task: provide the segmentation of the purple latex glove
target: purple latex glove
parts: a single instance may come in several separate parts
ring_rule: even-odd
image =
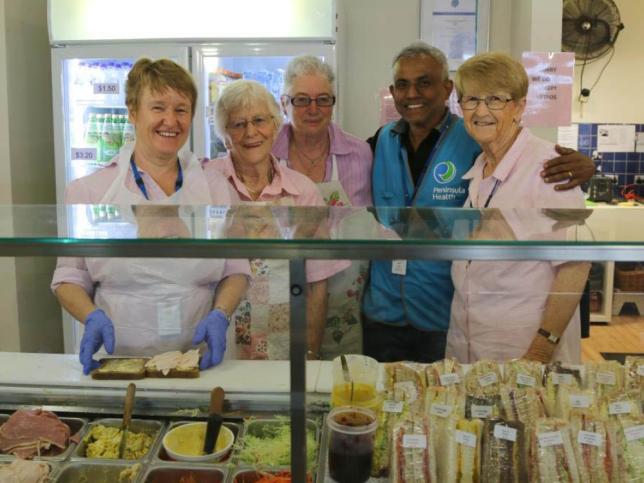
[[[219,309],[215,309],[199,322],[196,328],[192,342],[195,346],[205,341],[207,344],[208,348],[202,357],[200,363],[200,369],[204,370],[221,363],[226,349],[226,333],[229,323],[228,317]]]
[[[96,309],[88,315],[85,321],[85,327],[83,336],[81,341],[79,359],[83,367],[83,373],[87,375],[99,366],[99,362],[95,361],[92,357],[100,348],[103,344],[108,354],[113,354],[115,343],[114,327],[112,322],[101,309]]]

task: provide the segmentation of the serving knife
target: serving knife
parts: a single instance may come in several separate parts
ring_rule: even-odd
[[[118,457],[119,459],[123,459],[127,441],[127,437],[131,420],[132,410],[133,410],[136,387],[134,383],[130,383],[128,386],[125,400],[123,418],[121,428],[122,433],[119,446]]]
[[[224,390],[220,387],[215,387],[211,392],[209,411],[203,450],[205,454],[210,454],[213,452],[222,424],[222,413],[225,396]]]

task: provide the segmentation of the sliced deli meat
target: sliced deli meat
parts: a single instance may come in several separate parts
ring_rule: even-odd
[[[55,447],[64,450],[70,442],[70,429],[68,425],[61,421],[54,413],[38,409],[29,410],[21,409],[12,414],[8,420],[0,427],[0,453],[13,454],[21,458],[27,459]]]

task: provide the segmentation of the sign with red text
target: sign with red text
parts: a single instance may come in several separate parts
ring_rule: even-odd
[[[522,62],[527,72],[529,80],[529,87],[526,108],[522,120],[523,125],[529,127],[548,127],[569,126],[571,122],[572,104],[572,92],[574,77],[574,53],[566,52],[524,52],[522,56]]]

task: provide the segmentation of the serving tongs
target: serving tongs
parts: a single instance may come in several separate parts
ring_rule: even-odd
[[[205,455],[213,453],[223,420],[222,417],[222,413],[225,396],[224,390],[220,387],[215,387],[211,392],[209,411],[203,450]]]
[[[124,406],[124,410],[121,428],[122,433],[118,453],[118,458],[123,459],[127,442],[127,439],[134,403],[136,388],[135,383],[130,383],[128,386]]]
[[[345,382],[350,385],[350,398],[349,400],[351,405],[353,404],[354,396],[354,383],[352,378],[350,374],[348,364],[345,355],[341,355],[340,358],[343,375]]]

